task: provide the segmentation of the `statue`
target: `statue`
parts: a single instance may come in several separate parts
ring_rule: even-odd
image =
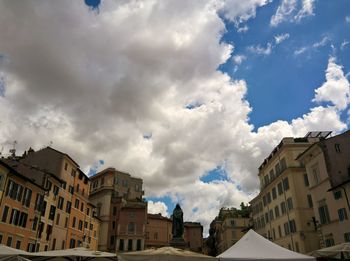
[[[182,238],[183,233],[184,231],[183,216],[183,212],[179,204],[178,203],[173,211],[172,220],[172,230],[173,238]]]

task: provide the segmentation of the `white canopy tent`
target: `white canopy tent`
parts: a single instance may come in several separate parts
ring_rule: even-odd
[[[294,252],[279,246],[263,237],[252,230],[249,230],[239,241],[230,248],[218,256],[219,259],[224,261],[243,260],[275,260],[288,261],[286,260],[295,261],[312,261],[316,259],[313,257]]]
[[[36,261],[44,261],[48,260],[53,261],[61,261],[65,260],[78,261],[106,261],[117,260],[116,254],[107,252],[95,251],[82,247],[75,248],[62,250],[57,250],[40,252],[30,253],[31,255],[30,259]]]
[[[317,257],[322,257],[340,259],[350,259],[350,242],[346,242],[348,243],[344,243],[329,247],[313,251],[311,254],[312,256]]]
[[[121,261],[174,261],[178,260],[185,261],[217,261],[217,258],[193,252],[175,248],[171,247],[163,247],[156,249],[150,249],[142,251],[138,251],[118,254],[118,259]]]
[[[22,261],[30,261],[22,256],[25,256],[29,253],[27,252],[22,250],[16,249],[0,244],[0,261],[17,261],[15,260]]]

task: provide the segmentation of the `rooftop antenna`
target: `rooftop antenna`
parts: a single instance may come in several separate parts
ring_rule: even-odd
[[[16,150],[16,146],[17,142],[16,139],[13,143],[13,148],[8,151],[13,155],[11,156],[15,157]]]

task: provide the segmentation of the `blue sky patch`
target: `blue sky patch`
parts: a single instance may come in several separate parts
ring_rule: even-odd
[[[227,181],[229,180],[228,175],[224,167],[222,166],[217,166],[215,169],[208,171],[205,175],[200,178],[201,181],[205,183],[210,183],[214,181]]]

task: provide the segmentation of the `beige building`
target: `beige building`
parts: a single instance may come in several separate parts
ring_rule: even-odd
[[[144,193],[142,190],[142,179],[132,177],[130,174],[118,171],[113,168],[108,168],[91,177],[91,182],[90,199],[97,208],[97,215],[101,220],[99,243],[98,249],[105,251],[131,251],[144,249],[145,241],[145,232],[147,216],[147,202],[143,201],[142,197]]]
[[[244,235],[251,225],[249,215],[249,209],[244,206],[241,210],[234,208],[220,208],[219,214],[211,224],[210,227],[215,230],[215,236],[217,255],[223,252],[229,248],[234,244]]]
[[[327,139],[323,139],[313,145],[297,158],[305,166],[309,183],[309,190],[307,197],[309,206],[314,209],[314,215],[315,219],[314,224],[319,233],[320,247],[326,247],[345,242],[350,242],[350,204],[349,206],[350,194],[350,130],[344,133]]]
[[[189,250],[192,251],[200,253],[204,252],[203,251],[203,226],[198,222],[184,222],[184,234],[183,236]]]
[[[317,233],[315,230],[312,222],[314,214],[312,207],[310,207],[307,195],[309,186],[305,169],[296,159],[303,152],[314,143],[318,141],[318,138],[306,137],[302,138],[285,138],[276,146],[268,157],[264,161],[259,168],[260,192],[258,196],[251,201],[252,215],[255,230],[260,234],[271,240],[279,245],[297,252],[306,253],[319,248],[319,242]]]
[[[146,227],[145,244],[145,248],[150,248],[154,247],[158,248],[160,247],[169,246],[169,243],[172,238],[172,220],[166,217],[164,217],[160,214],[147,214],[147,223]]]
[[[90,185],[90,180],[80,169],[79,165],[67,154],[49,147],[36,151],[29,149],[19,161],[18,169],[33,177],[46,188],[49,192],[45,197],[36,199],[36,206],[41,209],[41,213],[39,226],[37,248],[38,251],[71,248],[81,246],[92,247],[96,247],[98,239],[97,234],[100,222],[97,218],[93,217],[94,210],[94,206],[89,202],[88,197]],[[43,173],[43,177],[39,178],[38,173]]]

